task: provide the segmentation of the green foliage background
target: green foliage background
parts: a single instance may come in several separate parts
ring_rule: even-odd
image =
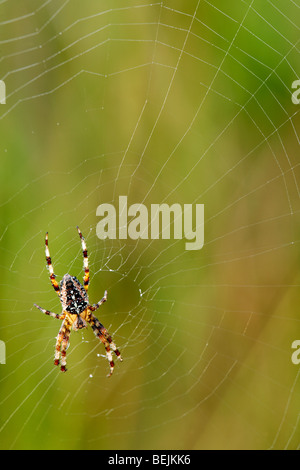
[[[158,3],[136,0],[1,2],[0,78],[6,82],[7,104],[0,106],[0,237],[1,271],[0,294],[0,339],[6,343],[6,365],[0,365],[0,448],[134,449],[293,448],[299,447],[299,367],[291,362],[291,344],[299,335],[299,110],[291,101],[291,83],[299,77],[299,8],[294,1],[237,0],[233,2],[168,0]],[[91,331],[73,334],[68,355],[69,373],[61,375],[52,362],[59,322],[44,317],[33,306],[34,302],[59,314],[61,306],[50,284],[44,258],[44,235],[47,230],[53,261],[59,281],[66,272],[81,277],[82,260],[76,225],[80,226],[88,245],[91,269],[90,301],[97,302],[107,287],[110,299],[99,314],[123,353],[124,362],[116,365],[114,376],[106,380],[107,362]],[[201,251],[184,251],[184,241],[151,240],[99,240],[96,235],[96,207],[105,201],[117,205],[118,195],[128,195],[128,203],[205,203],[205,245]]]

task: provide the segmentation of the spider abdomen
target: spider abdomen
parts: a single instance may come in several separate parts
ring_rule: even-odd
[[[86,292],[84,288],[81,284],[76,277],[66,274],[63,278],[60,285],[60,294],[63,310],[68,312],[72,314],[76,314],[78,315],[86,309],[88,305],[88,298]]]

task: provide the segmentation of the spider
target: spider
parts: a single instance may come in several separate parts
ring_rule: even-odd
[[[120,361],[122,361],[121,355],[108,332],[93,313],[96,310],[107,300],[107,291],[105,291],[102,299],[96,304],[91,305],[88,298],[89,274],[88,258],[85,240],[78,226],[76,227],[81,240],[84,262],[84,268],[85,272],[83,281],[83,285],[79,282],[77,278],[68,274],[64,275],[59,285],[55,278],[48,245],[48,232],[46,233],[45,242],[45,249],[46,259],[50,275],[50,280],[55,291],[58,295],[62,306],[62,315],[54,313],[42,308],[36,304],[34,304],[41,312],[52,317],[63,321],[57,337],[54,364],[58,366],[61,354],[61,365],[60,369],[63,373],[67,371],[66,364],[66,352],[69,345],[70,334],[73,326],[74,331],[84,328],[89,324],[95,334],[105,346],[106,354],[110,367],[109,378],[112,374],[114,369],[114,363],[111,350],[112,349]]]

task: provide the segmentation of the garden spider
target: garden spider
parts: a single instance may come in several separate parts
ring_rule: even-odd
[[[81,241],[84,260],[84,286],[79,282],[77,278],[68,274],[64,275],[59,285],[56,281],[48,246],[48,232],[46,233],[45,242],[45,250],[47,263],[50,274],[50,280],[54,289],[59,296],[62,307],[62,314],[59,315],[42,308],[36,304],[34,304],[41,312],[63,321],[57,337],[54,364],[58,366],[61,354],[61,371],[66,372],[66,351],[69,345],[69,340],[72,326],[75,331],[86,327],[89,322],[94,333],[101,341],[104,345],[106,351],[106,355],[110,366],[110,372],[107,377],[112,375],[114,368],[114,364],[111,348],[121,362],[122,360],[120,353],[106,329],[95,316],[92,312],[98,309],[107,299],[107,292],[106,290],[103,297],[97,304],[91,305],[88,298],[89,274],[88,258],[85,240],[78,226],[77,228]]]

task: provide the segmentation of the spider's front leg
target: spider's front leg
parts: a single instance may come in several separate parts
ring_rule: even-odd
[[[84,280],[84,289],[88,292],[89,281],[90,275],[89,277],[89,273],[88,256],[87,249],[86,245],[85,240],[78,226],[77,225],[77,230],[79,234],[81,240],[83,256],[84,260],[84,267],[85,271]]]
[[[47,231],[45,238],[45,251],[46,259],[50,275],[50,280],[54,289],[58,296],[60,296],[60,289],[58,284],[55,278],[57,276],[55,276],[53,268],[50,254],[49,250],[48,241],[48,233]]]

